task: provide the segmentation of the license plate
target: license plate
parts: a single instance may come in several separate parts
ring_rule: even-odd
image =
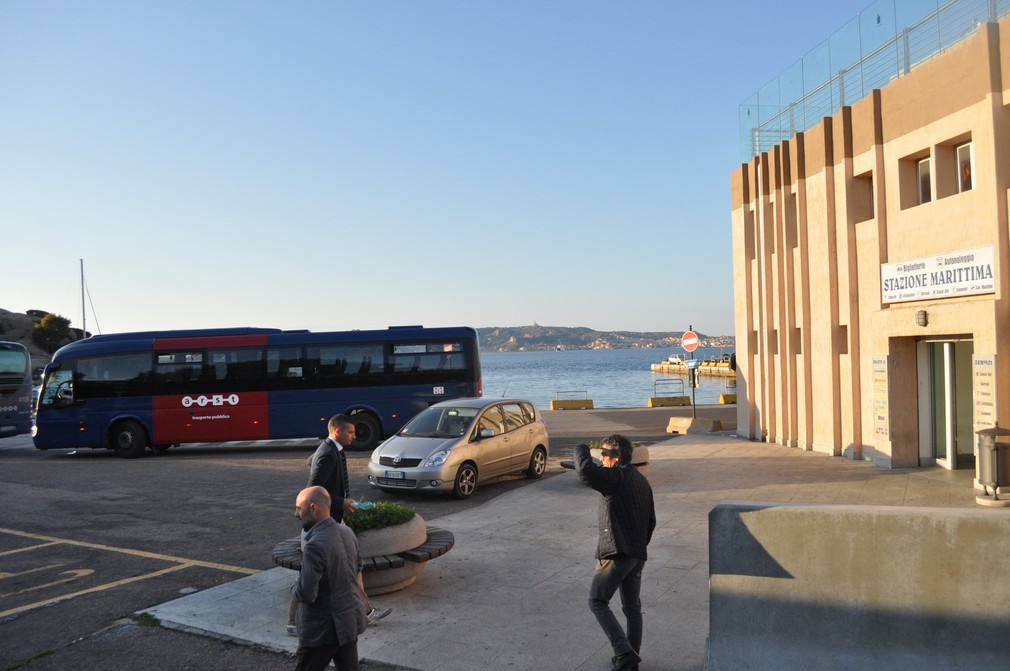
[[[405,474],[401,471],[386,471],[385,473],[387,478],[392,479],[405,479]]]
[[[3,425],[5,426],[0,426],[0,432],[13,432],[17,429],[15,425]]]

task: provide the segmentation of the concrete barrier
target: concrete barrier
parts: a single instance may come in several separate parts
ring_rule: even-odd
[[[720,404],[737,404],[737,396],[734,392],[733,394],[720,394]]]
[[[709,513],[710,622],[706,670],[855,669],[959,669],[1004,668],[1010,656],[1010,530],[1010,517],[1000,511],[986,510],[863,506],[803,505],[722,502]]]
[[[564,399],[566,400],[552,399],[550,405],[550,409],[553,410],[580,409],[594,409],[593,402],[591,399]]]
[[[648,401],[648,407],[669,407],[690,405],[690,398],[687,396],[666,396],[662,397],[650,397]]]
[[[722,425],[719,420],[705,419],[686,417],[671,417],[668,422],[667,433],[687,434],[692,433],[702,433],[713,432],[722,430]]]

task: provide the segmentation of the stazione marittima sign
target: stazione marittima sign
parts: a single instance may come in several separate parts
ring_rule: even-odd
[[[890,303],[944,298],[991,293],[995,293],[994,248],[990,245],[894,263],[881,264],[881,281],[882,303]]]

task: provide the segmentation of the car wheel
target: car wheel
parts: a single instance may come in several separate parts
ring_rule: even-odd
[[[143,454],[147,446],[147,435],[142,425],[135,421],[130,420],[121,422],[115,426],[111,435],[111,441],[112,447],[117,456],[125,458],[136,458]]]
[[[477,478],[477,472],[475,468],[472,464],[467,463],[462,465],[457,472],[454,483],[453,496],[458,499],[465,499],[470,497],[476,490]]]
[[[538,479],[543,475],[546,469],[547,455],[543,447],[536,447],[531,456],[529,466],[526,472],[527,477],[531,479]]]
[[[348,448],[353,451],[360,451],[373,450],[379,443],[381,436],[381,431],[378,420],[372,415],[366,412],[362,412],[356,414],[351,417],[354,423],[355,431],[355,439]]]

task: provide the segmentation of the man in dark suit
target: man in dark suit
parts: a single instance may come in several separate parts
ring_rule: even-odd
[[[330,515],[330,498],[324,488],[316,486],[302,490],[296,500],[296,513],[306,533],[299,578],[292,588],[292,596],[301,603],[298,620],[299,641],[296,671],[323,671],[332,659],[338,671],[358,671],[357,638],[368,626],[357,578],[360,560],[356,537],[349,528],[336,522]]]
[[[647,558],[647,548],[657,523],[652,488],[646,479],[632,464],[632,444],[625,436],[614,434],[601,441],[602,455],[600,464],[596,464],[590,456],[589,447],[583,444],[576,446],[574,453],[576,470],[581,480],[602,495],[598,509],[599,537],[596,555],[598,562],[590,590],[589,606],[614,649],[613,671],[630,671],[638,669],[643,633],[640,593],[642,574]],[[619,589],[628,632],[623,629],[609,606],[609,602]]]
[[[310,471],[307,487],[318,486],[325,488],[332,501],[331,515],[338,523],[342,521],[344,512],[354,512],[354,503],[350,496],[350,486],[346,458],[344,450],[352,444],[355,438],[355,429],[353,421],[349,416],[340,414],[332,417],[328,423],[328,437],[320,444],[315,452],[309,459]]]
[[[356,436],[353,419],[347,415],[339,414],[332,417],[328,423],[328,436],[309,459],[310,471],[307,487],[322,486],[330,496],[332,503],[331,516],[339,523],[343,521],[344,513],[352,513],[355,509],[355,503],[350,494],[350,485],[345,451],[353,442]],[[365,603],[369,624],[374,624],[391,613],[390,608],[376,608],[370,603],[359,575],[362,597]]]

